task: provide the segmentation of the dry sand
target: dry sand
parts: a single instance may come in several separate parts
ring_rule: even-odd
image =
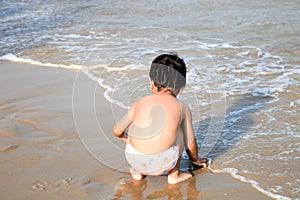
[[[167,185],[165,177],[149,177],[138,183],[132,182],[129,174],[122,171],[127,167],[122,152],[122,141],[112,137],[112,129],[115,119],[126,111],[112,105],[103,98],[104,90],[96,86],[96,82],[92,81],[80,72],[57,68],[50,68],[0,61],[0,150],[0,199],[135,199],[247,199],[271,199],[252,188],[249,183],[243,183],[234,179],[229,174],[213,174],[204,170],[194,171],[195,176],[186,182],[173,186]]]

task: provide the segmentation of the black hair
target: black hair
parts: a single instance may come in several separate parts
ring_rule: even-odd
[[[180,89],[184,87],[186,84],[186,67],[185,63],[182,58],[181,58],[175,53],[171,53],[169,54],[163,54],[158,56],[152,61],[150,70],[149,75],[150,79],[154,82],[154,84],[158,89],[158,91],[167,90],[171,91],[175,96],[179,93]]]

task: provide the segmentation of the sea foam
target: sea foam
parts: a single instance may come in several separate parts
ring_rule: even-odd
[[[225,168],[223,169],[216,169],[218,170],[212,169],[213,174],[214,173],[224,173],[229,174],[234,178],[242,182],[249,183],[251,184],[251,186],[260,192],[272,198],[279,200],[292,200],[289,198],[281,195],[275,194],[262,188],[256,181],[249,179],[245,178],[245,177],[238,174],[239,172],[237,169],[233,168]]]
[[[5,60],[9,61],[22,63],[26,63],[34,65],[48,67],[59,68],[63,68],[71,70],[80,70],[82,67],[78,65],[70,65],[58,64],[48,63],[44,63],[30,59],[26,58],[22,58],[10,53],[5,55],[4,55],[0,57],[0,60]]]

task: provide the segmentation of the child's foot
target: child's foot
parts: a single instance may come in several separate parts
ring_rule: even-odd
[[[134,180],[138,180],[138,181],[142,180],[144,176],[141,174],[135,171],[134,169],[130,168],[130,171],[131,175]]]
[[[168,175],[168,183],[171,184],[176,184],[180,182],[184,181],[192,177],[192,174],[188,173],[190,172],[185,171],[182,171],[178,172],[176,174],[176,172],[170,175]]]

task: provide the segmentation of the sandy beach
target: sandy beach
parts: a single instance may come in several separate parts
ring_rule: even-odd
[[[204,170],[198,170],[194,171],[195,176],[186,182],[172,186],[166,184],[166,177],[148,177],[141,182],[137,183],[132,182],[129,174],[115,168],[109,167],[115,163],[123,163],[121,152],[110,151],[111,144],[103,142],[97,146],[97,141],[106,141],[99,132],[106,134],[109,139],[112,134],[112,128],[116,115],[124,113],[122,109],[114,108],[113,113],[111,104],[103,98],[103,89],[96,87],[96,83],[92,81],[80,72],[57,68],[57,69],[0,61],[0,85],[1,89],[0,112],[0,147],[1,151],[0,164],[1,179],[0,184],[0,199],[134,199],[246,199],[270,199],[270,198],[256,190],[248,183],[241,182],[233,178],[228,174],[214,174]],[[94,151],[86,150],[87,144],[93,144]],[[94,142],[90,143],[82,140],[89,141],[85,136],[86,133]],[[105,156],[111,158],[111,163],[106,163]],[[92,152],[96,152],[100,155],[95,157]],[[103,156],[105,162],[100,162]],[[114,141],[118,143],[122,141]]]

